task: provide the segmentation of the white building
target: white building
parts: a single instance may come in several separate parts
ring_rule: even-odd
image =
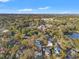
[[[43,18],[40,20],[49,21],[49,20],[52,21],[54,20],[54,18]]]

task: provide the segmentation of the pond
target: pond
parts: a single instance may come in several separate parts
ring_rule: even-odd
[[[73,34],[69,34],[68,36],[73,39],[79,39],[79,33],[71,33]]]
[[[41,49],[42,45],[40,40],[36,40],[34,43],[37,48]]]

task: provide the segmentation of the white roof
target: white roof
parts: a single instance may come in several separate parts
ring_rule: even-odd
[[[48,41],[48,45],[46,46],[52,46],[52,42]]]
[[[5,33],[9,31],[10,30],[4,30],[3,33]]]

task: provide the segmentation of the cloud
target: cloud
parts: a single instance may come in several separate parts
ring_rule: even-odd
[[[32,9],[21,9],[17,11],[21,12],[30,12],[34,10]]]
[[[30,8],[20,9],[16,11],[19,13],[40,13],[45,12],[46,14],[46,12],[50,7],[45,6],[47,7],[36,8],[34,9]]]
[[[20,9],[12,8],[4,7],[6,8],[2,7],[0,9],[0,13],[16,13],[20,14],[18,13],[23,14],[21,13],[25,14],[23,13],[28,14],[79,14],[79,12],[75,11],[77,12],[73,11],[69,11],[65,10],[66,11],[58,10],[51,10],[50,7],[37,8],[32,9],[34,8],[28,8]]]
[[[0,2],[7,2],[11,0],[9,0],[0,0]]]
[[[41,7],[37,9],[43,10],[44,9],[45,10],[51,8],[47,6],[45,7]]]

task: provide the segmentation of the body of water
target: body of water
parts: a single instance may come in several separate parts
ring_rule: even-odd
[[[79,33],[73,33],[67,36],[71,37],[69,38],[75,39],[79,39]]]

